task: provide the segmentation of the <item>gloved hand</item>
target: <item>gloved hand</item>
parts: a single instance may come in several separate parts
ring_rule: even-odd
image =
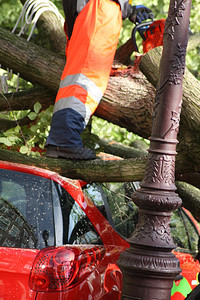
[[[138,23],[143,23],[141,22],[148,19],[152,19],[153,21],[154,16],[151,10],[145,6],[141,5],[135,5],[137,6],[132,6],[131,12],[129,14],[129,20],[135,24]]]

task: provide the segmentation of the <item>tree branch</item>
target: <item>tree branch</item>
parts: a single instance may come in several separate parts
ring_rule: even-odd
[[[21,77],[28,81],[32,82],[34,84],[38,84],[46,88],[55,92],[57,91],[59,84],[62,71],[65,64],[65,60],[54,53],[48,50],[38,46],[31,42],[28,42],[23,38],[15,35],[0,27],[0,61],[2,66],[13,70],[15,74],[19,72]]]
[[[30,165],[39,167],[51,170],[57,172],[61,175],[67,177],[75,179],[80,179],[84,180],[88,182],[107,182],[105,181],[113,182],[141,180],[144,174],[145,164],[146,158],[128,159],[124,160],[112,161],[106,161],[99,159],[94,160],[90,161],[78,161],[63,159],[54,159],[45,157],[37,158],[30,157],[17,152],[6,150],[0,150],[0,159],[4,161],[15,162],[22,164]]]
[[[50,170],[58,173],[63,176],[74,179],[81,179],[87,182],[122,182],[141,181],[144,177],[147,156],[143,156],[136,158],[125,159],[117,160],[105,160],[99,159],[88,161],[60,159],[50,158],[43,156],[40,158],[27,156],[20,153],[8,150],[0,150],[0,160],[34,166]],[[176,166],[176,179],[181,181],[180,174],[184,175],[183,170]]]
[[[26,90],[22,91],[13,93],[9,93],[2,95],[0,93],[0,111],[15,110],[25,110],[32,109],[35,103],[38,102],[41,104],[43,109],[47,109],[49,106],[54,104],[55,100],[56,93],[54,93],[44,88],[40,87],[36,87]]]
[[[139,158],[143,156],[147,156],[148,152],[147,151],[147,144],[146,150],[144,146],[140,148],[140,149],[124,145],[120,143],[118,143],[114,141],[110,141],[103,139],[99,139],[99,145],[104,149],[102,150],[106,153],[108,153],[124,158]]]
[[[200,190],[191,185],[187,183],[181,182],[176,182],[177,190],[179,195],[183,202],[183,206],[187,209],[192,213],[196,220],[200,222]]]
[[[18,125],[22,126],[30,124],[32,121],[27,117],[25,117],[25,118],[17,120],[13,120],[3,119],[0,118],[0,131],[2,131],[2,132],[14,127],[16,127]]]

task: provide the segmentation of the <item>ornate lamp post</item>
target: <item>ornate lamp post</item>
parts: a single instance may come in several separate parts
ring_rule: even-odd
[[[139,208],[139,220],[135,232],[129,240],[131,247],[120,256],[119,265],[123,273],[123,300],[169,300],[174,277],[180,273],[179,261],[171,251],[175,248],[170,231],[170,225],[171,212],[181,205],[181,200],[176,193],[175,178],[175,160],[177,140],[182,99],[182,84],[185,67],[185,57],[188,39],[189,23],[191,0],[170,0],[168,16],[165,25],[163,52],[160,67],[160,75],[159,82],[156,94],[152,132],[145,177],[141,185],[141,189],[132,195],[133,200]]]

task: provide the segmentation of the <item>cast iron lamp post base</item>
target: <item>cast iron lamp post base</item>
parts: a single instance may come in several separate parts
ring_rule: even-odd
[[[129,239],[130,247],[128,250],[121,254],[119,262],[120,267],[124,275],[123,280],[123,294],[122,299],[125,300],[131,299],[138,300],[169,300],[171,292],[172,284],[174,279],[181,271],[178,260],[171,251],[175,248],[170,232],[170,225],[169,227],[171,212],[151,211],[148,206],[148,210],[144,209],[139,209],[139,221],[133,236]],[[181,199],[176,196],[168,195],[165,192],[165,197],[170,198],[171,196],[174,202],[174,199],[177,207],[181,204]],[[142,193],[142,199],[144,199],[146,195],[148,200],[150,195],[146,194],[144,196],[144,191],[140,190],[132,197],[139,199],[138,193]]]
[[[121,254],[118,264],[123,273],[123,288],[122,299],[127,300],[131,299],[138,300],[169,300],[170,298],[172,285],[175,278],[181,271],[178,260],[172,252],[175,247],[170,230],[170,220],[172,211],[181,206],[181,200],[176,193],[175,178],[175,160],[177,140],[177,135],[179,127],[182,99],[182,88],[183,76],[185,69],[185,57],[188,39],[190,10],[191,6],[191,0],[170,0],[168,17],[165,22],[165,27],[163,43],[163,51],[160,66],[160,72],[159,81],[156,93],[152,130],[149,152],[144,180],[141,185],[141,189],[136,192],[132,195],[132,199],[139,208],[139,214],[138,223],[132,236],[129,240],[130,248]]]

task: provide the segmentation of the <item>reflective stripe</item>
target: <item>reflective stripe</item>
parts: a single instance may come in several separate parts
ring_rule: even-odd
[[[81,87],[76,85],[71,85],[73,86],[64,87],[59,89],[56,99],[55,103],[57,108],[57,110],[62,109],[64,108],[62,103],[59,105],[62,99],[66,99],[74,97],[82,103],[86,105],[91,112],[91,114],[93,114],[97,107],[99,103],[95,101],[91,95],[87,93],[87,91]],[[72,107],[74,110],[73,104],[72,102]],[[66,109],[68,107],[67,105]]]
[[[103,94],[100,88],[91,80],[83,74],[82,73],[78,73],[80,74],[70,75],[66,76],[65,78],[61,80],[60,84],[60,88],[66,87],[72,85],[77,85],[81,87],[88,92],[92,98],[99,104],[100,101],[103,95]]]
[[[63,109],[70,108],[74,110],[80,114],[84,119],[86,124],[87,124],[90,118],[92,112],[91,111],[89,107],[80,101],[80,100],[73,96],[69,97],[68,97],[60,99],[59,101],[55,103],[54,108],[53,114],[54,113],[58,111]]]
[[[71,86],[60,88],[59,90],[55,101],[56,103],[60,101],[59,100],[63,98],[67,98],[73,96],[74,96],[79,99],[82,103],[85,103],[87,98],[87,91],[81,87],[76,85],[71,85]]]
[[[85,120],[86,125],[87,124],[91,115],[96,109],[103,95],[102,91],[96,86],[96,84],[89,79],[83,74],[76,74],[74,75],[69,75],[62,79],[60,83],[60,87],[55,101],[54,112],[67,108],[71,108],[82,115]]]

